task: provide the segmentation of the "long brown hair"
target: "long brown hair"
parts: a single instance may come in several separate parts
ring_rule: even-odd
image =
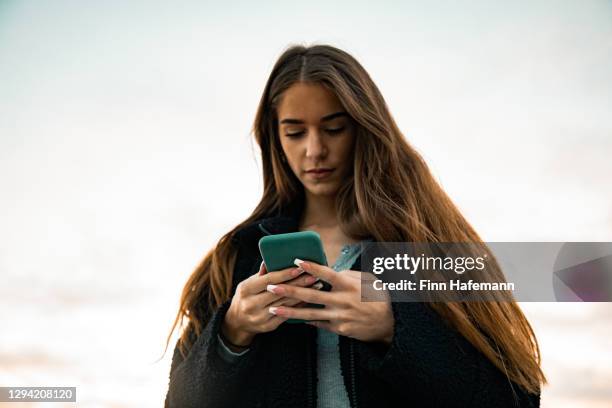
[[[382,95],[364,68],[348,53],[329,45],[291,46],[278,59],[265,86],[254,121],[253,132],[262,154],[264,191],[259,203],[248,218],[222,237],[214,248],[210,250],[189,278],[182,292],[180,307],[166,343],[166,349],[176,325],[188,321],[179,340],[179,349],[184,357],[210,318],[213,310],[231,298],[233,268],[236,261],[236,249],[232,241],[236,232],[244,226],[278,211],[296,200],[303,199],[303,187],[281,156],[282,149],[278,135],[277,107],[284,91],[298,81],[322,84],[334,92],[356,125],[356,135],[353,171],[337,192],[336,207],[343,232],[354,238],[372,237],[378,242],[459,242],[482,243],[481,239],[436,181],[420,154],[406,141],[391,115]],[[532,328],[516,302],[460,302],[426,303],[513,381],[531,393],[537,393],[546,380],[540,366],[540,350]]]

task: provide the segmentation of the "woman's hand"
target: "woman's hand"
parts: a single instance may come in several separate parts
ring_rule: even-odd
[[[262,262],[258,273],[251,276],[238,284],[221,328],[224,336],[233,344],[243,347],[247,347],[257,333],[273,331],[283,322],[288,319],[284,317],[271,315],[268,311],[268,307],[287,306],[298,306],[303,302],[299,300],[286,298],[266,291],[267,285],[283,283],[290,287],[298,287],[309,286],[316,282],[317,278],[304,272],[301,268],[293,267],[277,271],[268,274],[264,263]]]
[[[296,260],[296,265],[300,266],[303,270],[316,277],[331,284],[333,289],[329,292],[325,292],[312,289],[273,283],[268,285],[267,290],[279,296],[283,296],[308,303],[323,304],[326,308],[300,308],[284,306],[271,307],[269,312],[277,317],[285,319],[290,318],[309,320],[309,324],[334,332],[340,335],[351,337],[363,341],[380,341],[390,345],[393,335],[394,319],[389,301],[379,302],[361,302],[360,293],[362,272],[349,270],[337,272],[328,267],[311,262]]]

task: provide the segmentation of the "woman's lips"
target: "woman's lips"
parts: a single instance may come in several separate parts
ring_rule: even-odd
[[[326,168],[322,168],[320,169],[314,169],[306,171],[307,174],[311,177],[315,179],[322,179],[330,176],[331,174],[335,169]]]

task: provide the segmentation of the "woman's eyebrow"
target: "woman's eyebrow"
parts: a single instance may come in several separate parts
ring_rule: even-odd
[[[343,111],[339,111],[325,116],[321,118],[321,122],[329,121],[334,119],[338,117],[341,117],[348,116],[347,112]],[[280,121],[280,124],[303,124],[304,122],[303,120],[290,118],[285,118]]]

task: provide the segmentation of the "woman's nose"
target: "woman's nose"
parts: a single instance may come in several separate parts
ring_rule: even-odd
[[[306,157],[308,158],[315,159],[320,157],[324,157],[327,153],[327,148],[323,142],[322,137],[318,131],[312,131],[308,132],[306,150]]]

